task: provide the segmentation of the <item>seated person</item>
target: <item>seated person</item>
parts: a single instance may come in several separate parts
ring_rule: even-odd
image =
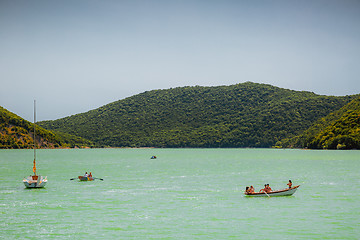
[[[272,190],[270,186],[269,185],[268,183],[265,188],[266,193],[268,193],[272,192]]]
[[[266,190],[267,185],[265,184],[263,189],[260,190],[259,193],[265,192]]]

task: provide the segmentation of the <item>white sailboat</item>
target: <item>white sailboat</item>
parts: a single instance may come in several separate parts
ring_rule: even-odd
[[[47,177],[45,175],[45,177],[36,174],[36,130],[35,126],[36,120],[36,103],[34,99],[34,152],[33,171],[34,175],[30,175],[29,177],[23,179],[23,182],[26,188],[42,188],[46,185],[47,181]]]

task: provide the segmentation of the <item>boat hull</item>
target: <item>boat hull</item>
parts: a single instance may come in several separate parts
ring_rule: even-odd
[[[294,194],[299,187],[300,185],[287,189],[279,190],[271,192],[266,194],[267,193],[258,193],[258,192],[250,194],[246,193],[245,194],[246,196],[253,197],[265,197],[282,196],[290,196]]]
[[[95,179],[92,177],[78,176],[79,180],[82,181],[92,181]]]
[[[45,186],[47,182],[47,177],[39,176],[30,176],[26,178],[24,178],[23,182],[26,188],[41,188],[45,187]]]

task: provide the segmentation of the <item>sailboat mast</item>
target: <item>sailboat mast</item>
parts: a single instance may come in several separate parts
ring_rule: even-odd
[[[36,129],[35,125],[36,121],[36,100],[34,100],[34,160],[33,164],[34,163],[33,170],[35,177],[36,175]]]

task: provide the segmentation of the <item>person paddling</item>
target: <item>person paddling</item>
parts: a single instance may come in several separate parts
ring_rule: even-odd
[[[267,184],[265,184],[263,189],[260,190],[259,193],[265,192],[267,189]]]
[[[272,192],[272,190],[270,186],[269,185],[268,183],[266,187],[266,192],[268,193]]]

